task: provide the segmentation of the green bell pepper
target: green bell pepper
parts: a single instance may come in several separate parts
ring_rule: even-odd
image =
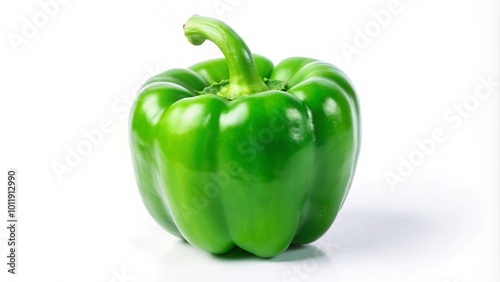
[[[186,69],[171,69],[151,78],[143,85],[132,109],[130,125],[132,154],[137,181],[144,204],[151,215],[168,232],[186,240],[192,245],[214,254],[226,253],[237,246],[260,257],[272,257],[284,251],[292,244],[308,244],[322,236],[331,226],[347,195],[354,173],[360,148],[360,117],[357,97],[352,85],[344,73],[331,64],[308,58],[296,57],[285,59],[275,67],[269,59],[252,54],[246,44],[229,26],[218,20],[193,15],[184,26],[185,35],[192,44],[201,45],[207,38],[218,46],[225,58],[203,62]]]

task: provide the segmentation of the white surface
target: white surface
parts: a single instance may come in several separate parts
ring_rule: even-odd
[[[499,82],[499,1],[403,1],[388,23],[348,60],[340,48],[342,43],[353,44],[357,28],[364,29],[373,19],[373,13],[388,8],[390,1],[248,1],[201,1],[69,1],[52,14],[48,22],[16,49],[8,40],[11,33],[21,34],[24,16],[29,19],[43,10],[37,1],[5,1],[0,4],[1,35],[5,39],[0,42],[1,98],[0,108],[2,180],[7,168],[16,167],[19,173],[19,260],[17,276],[7,275],[5,266],[0,268],[1,281],[340,281],[434,281],[438,282],[499,281],[499,114],[500,86],[459,124],[442,119],[443,114],[472,95],[481,78],[490,75]],[[191,46],[183,36],[182,24],[194,13],[224,19],[238,31],[253,51],[271,58],[276,63],[289,56],[308,56],[331,62],[345,71],[355,84],[361,101],[363,122],[363,147],[352,192],[333,226],[321,240],[307,247],[293,249],[271,260],[263,260],[237,252],[225,258],[214,257],[181,242],[163,231],[148,215],[140,200],[133,174],[128,145],[127,100],[146,77],[165,69],[188,66],[202,60],[222,55],[213,45]],[[431,137],[435,129],[441,129],[446,136],[405,181],[391,188],[383,176],[398,169],[400,156],[406,159],[417,151],[416,141]],[[59,181],[50,164],[65,161],[67,146],[74,148],[85,139],[83,131],[95,130],[103,121],[112,123],[111,129],[83,160]],[[6,258],[6,229],[0,230],[0,254]],[[221,3],[233,6],[223,14],[217,13],[214,6]],[[2,196],[0,209],[4,215],[6,201]]]

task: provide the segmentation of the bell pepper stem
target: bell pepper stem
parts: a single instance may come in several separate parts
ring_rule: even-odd
[[[260,78],[251,52],[246,44],[236,32],[223,22],[215,19],[194,15],[188,20],[184,26],[184,32],[190,43],[197,46],[203,44],[205,40],[213,41],[222,52],[227,62],[229,73],[229,82],[228,86],[220,91],[219,95],[231,100],[237,98],[238,96],[261,92],[269,90],[267,86]]]

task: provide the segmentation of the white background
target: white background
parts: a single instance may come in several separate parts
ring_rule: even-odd
[[[68,1],[43,9],[47,0],[5,1],[0,4],[1,148],[2,187],[6,187],[6,170],[17,167],[19,179],[18,276],[8,275],[5,263],[7,231],[0,228],[1,281],[145,281],[423,281],[432,282],[499,281],[499,102],[500,86],[495,86],[488,97],[477,101],[473,96],[482,79],[499,80],[499,1],[416,1],[402,0],[382,26],[374,21],[381,10],[388,10],[389,1],[249,1],[245,0],[197,1]],[[184,37],[182,26],[192,13],[224,19],[244,38],[253,52],[267,56],[276,63],[289,56],[309,56],[335,64],[347,73],[357,88],[362,107],[363,143],[358,169],[349,197],[332,228],[320,241],[303,248],[295,248],[269,260],[262,260],[237,251],[222,257],[212,256],[181,242],[161,229],[148,215],[140,199],[134,178],[128,144],[128,102],[144,79],[162,70],[190,65],[222,54],[211,43],[194,48]],[[66,164],[67,153],[86,140],[84,132],[97,130],[103,121],[113,126],[82,160],[59,178],[52,167],[54,163]],[[407,160],[412,156],[419,161],[412,172],[404,175],[404,182],[391,186],[386,178],[387,172],[397,173],[403,159]],[[444,140],[424,155],[415,143],[432,137],[434,130],[441,130]],[[469,104],[463,118],[454,111],[454,105]],[[371,27],[370,36],[360,45],[359,32]],[[341,46],[357,47],[355,54],[347,57]],[[2,218],[6,216],[6,199],[2,196],[0,206]],[[443,115],[453,115],[454,121],[444,119]],[[27,32],[28,22],[37,24]]]

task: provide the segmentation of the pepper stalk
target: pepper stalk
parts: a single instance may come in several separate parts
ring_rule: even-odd
[[[242,95],[257,93],[269,90],[269,88],[260,78],[251,52],[241,37],[231,28],[223,22],[215,19],[194,15],[188,20],[184,26],[184,33],[190,43],[196,46],[203,44],[207,40],[212,41],[222,52],[227,62],[229,71],[229,84],[221,89],[218,94],[223,97],[232,100]]]

